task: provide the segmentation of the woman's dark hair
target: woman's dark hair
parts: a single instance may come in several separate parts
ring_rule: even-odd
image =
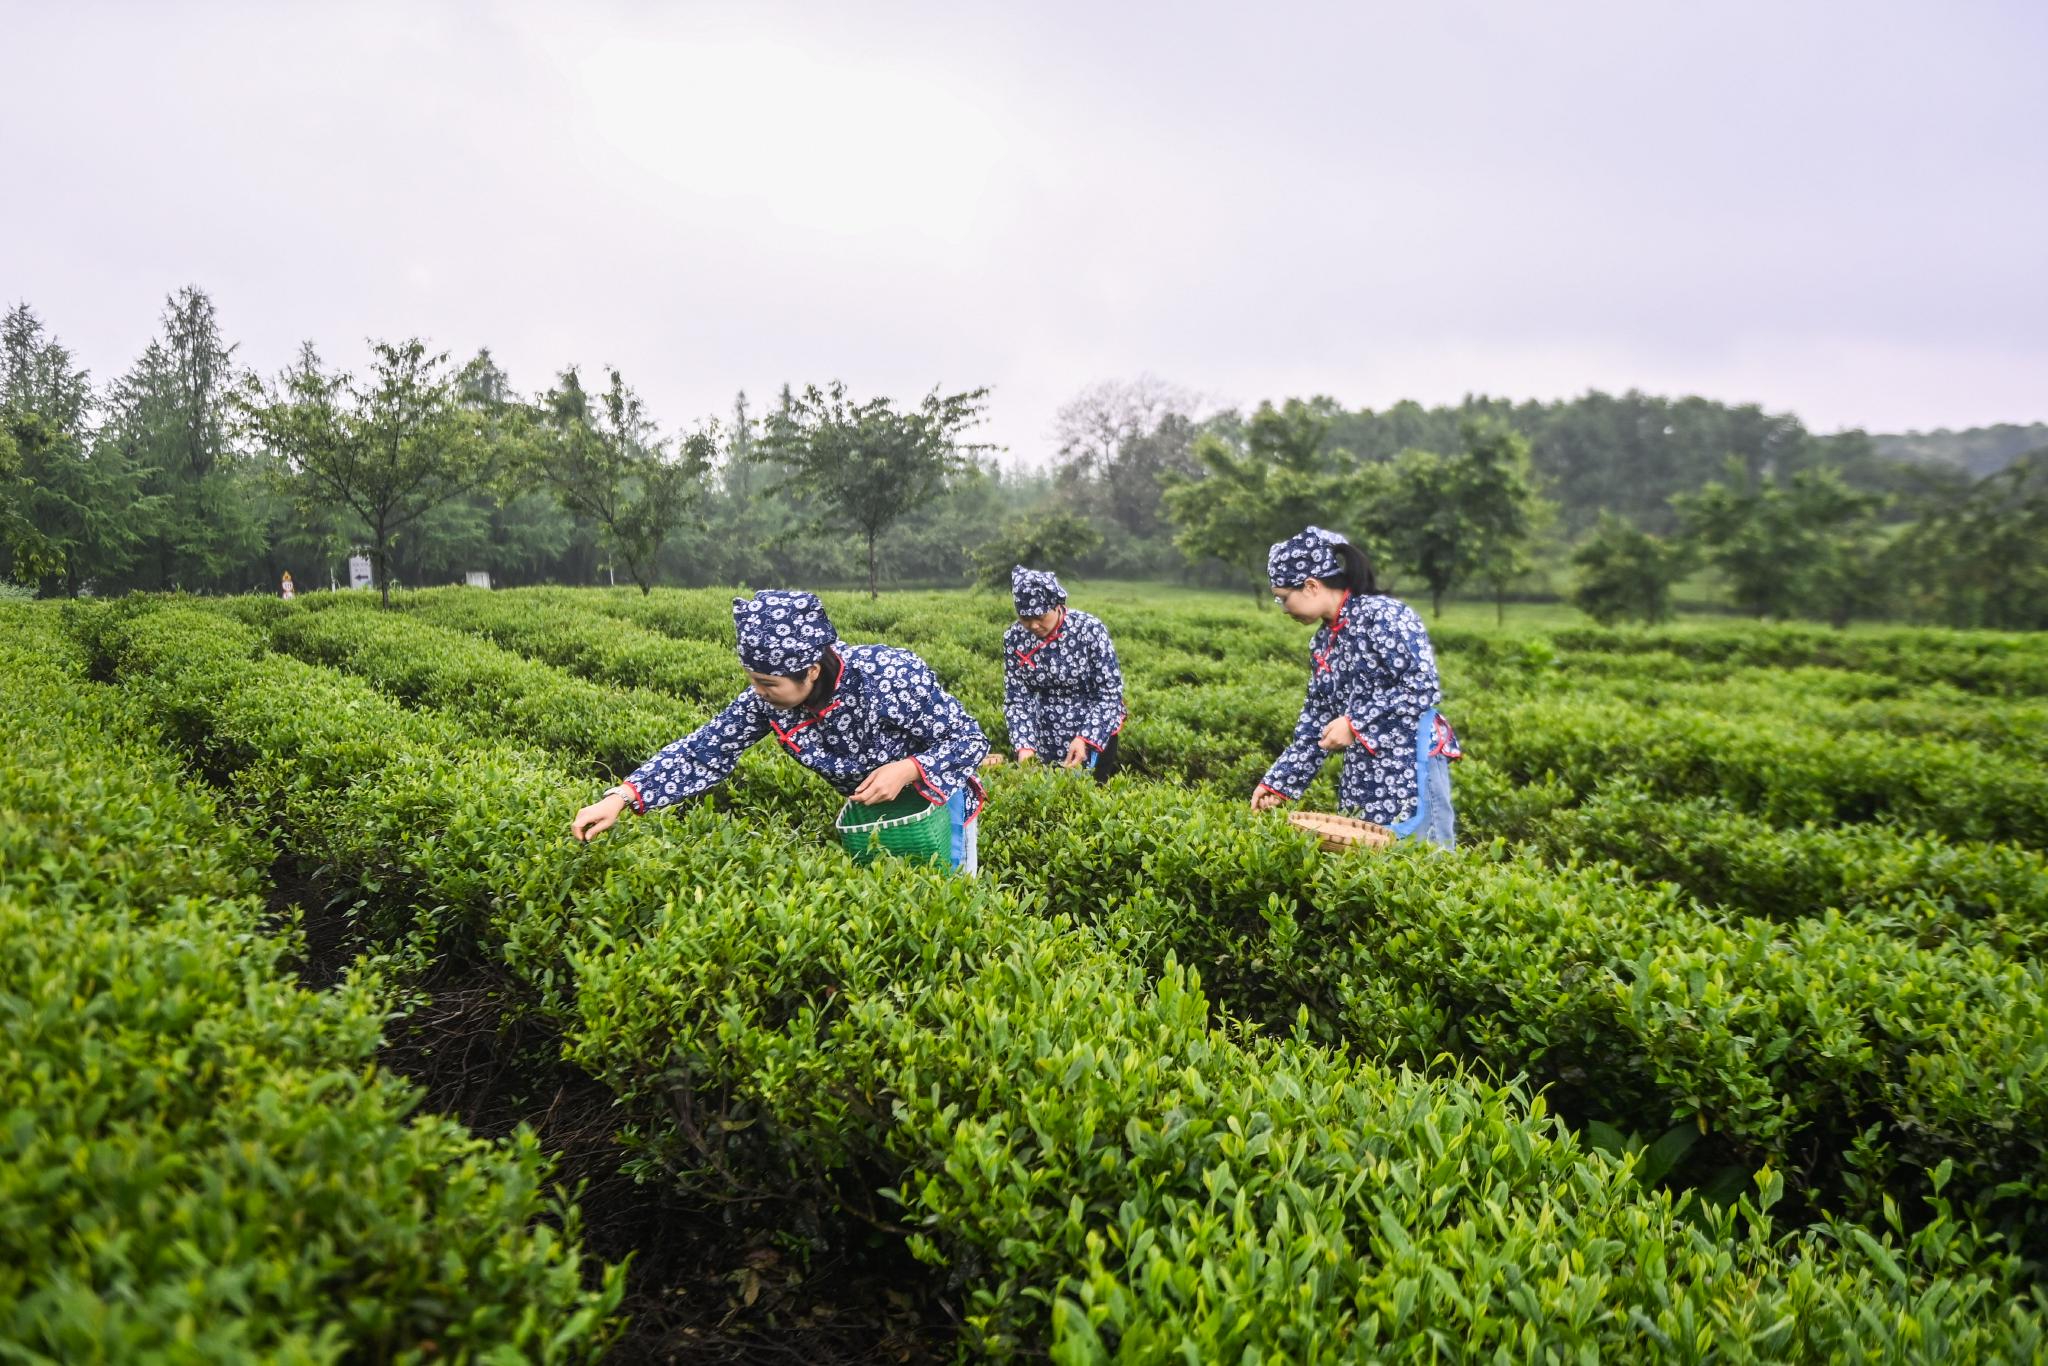
[[[820,707],[830,698],[840,680],[841,668],[840,658],[836,649],[828,649],[825,654],[818,662],[819,674],[805,700],[800,705],[813,708]]]
[[[1340,590],[1349,590],[1362,595],[1372,595],[1377,591],[1372,567],[1369,558],[1361,547],[1347,541],[1336,545],[1334,549],[1340,561],[1340,571],[1328,576],[1319,576],[1322,583],[1327,587]]]

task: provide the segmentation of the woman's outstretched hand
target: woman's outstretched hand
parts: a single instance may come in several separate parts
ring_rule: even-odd
[[[882,765],[870,773],[850,796],[850,800],[858,804],[871,805],[887,802],[897,797],[906,786],[920,778],[922,772],[912,759],[904,759]]]
[[[627,799],[621,795],[613,794],[581,809],[572,820],[572,835],[581,842],[587,843],[591,838],[611,828],[617,821],[627,804]]]
[[[1084,765],[1087,761],[1089,747],[1087,741],[1077,735],[1069,744],[1064,757],[1063,767],[1074,768]]]
[[[1251,799],[1251,808],[1255,811],[1264,811],[1278,807],[1287,799],[1277,792],[1262,786],[1255,791]]]

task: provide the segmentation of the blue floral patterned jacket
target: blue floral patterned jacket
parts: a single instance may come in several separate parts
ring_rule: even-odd
[[[1039,750],[1054,762],[1077,735],[1099,752],[1120,729],[1126,716],[1121,669],[1108,632],[1101,620],[1084,611],[1066,609],[1058,629],[1042,641],[1020,623],[1012,623],[1004,635],[1004,711],[1012,747]]]
[[[1318,746],[1323,729],[1337,716],[1349,716],[1355,739],[1344,760],[1338,782],[1339,806],[1380,824],[1392,826],[1414,815],[1418,802],[1417,737],[1423,715],[1442,700],[1435,654],[1423,623],[1408,605],[1385,595],[1347,595],[1333,624],[1319,628],[1310,643],[1311,672],[1305,701],[1290,743],[1266,773],[1262,786],[1291,800],[1301,797],[1329,755]]]
[[[970,820],[985,796],[975,771],[991,747],[978,722],[939,682],[929,666],[911,651],[883,645],[834,646],[841,661],[840,679],[829,701],[819,712],[775,707],[748,689],[698,730],[666,746],[623,783],[640,811],[666,806],[704,791],[730,775],[746,748],[770,734],[802,764],[826,779],[840,793],[849,794],[877,767],[909,757],[921,771],[915,789],[936,805],[965,787],[970,795]]]

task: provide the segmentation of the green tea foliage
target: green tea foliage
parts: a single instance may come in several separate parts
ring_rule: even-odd
[[[1326,1361],[1433,1354],[1501,1359],[2024,1360],[2043,1351],[2038,1306],[2009,1259],[1948,1205],[1957,1173],[2033,1172],[2036,1080],[1989,1101],[1964,1093],[2013,1068],[1975,1040],[2028,1021],[2039,986],[1979,951],[1926,950],[1824,915],[1787,927],[1708,914],[1679,893],[1490,852],[1333,863],[1223,798],[1125,780],[1103,792],[1061,773],[1001,774],[985,846],[1002,860],[979,882],[904,866],[853,875],[812,798],[784,797],[772,754],[737,774],[726,806],[698,805],[577,846],[563,827],[590,780],[573,738],[494,739],[478,718],[524,694],[496,681],[462,694],[425,667],[416,693],[399,687],[396,655],[337,654],[364,678],[265,651],[261,635],[216,614],[168,605],[92,636],[124,696],[177,733],[200,765],[299,854],[411,911],[391,933],[462,933],[506,964],[523,1001],[561,1028],[571,1059],[612,1088],[643,1174],[708,1197],[806,1199],[822,1211],[895,1229],[959,1290],[969,1351],[996,1357]],[[1606,1067],[1616,1103],[1697,1115],[1766,1147],[1821,1123],[1828,1102],[1925,1121],[1925,1147],[1872,1150],[1891,1167],[1940,1153],[1926,1199],[1800,1233],[1773,1224],[1784,1168],[1765,1165],[1742,1197],[1714,1205],[1658,1191],[1554,1121],[1545,1101],[1468,1065],[1420,1056],[1433,1038],[1501,1073],[1560,1056]],[[1858,1031],[1876,983],[1923,981],[1884,1010],[1906,1033],[1880,1047]],[[1265,1035],[1228,1016],[1264,1010],[1280,986],[1293,1004],[1290,1038]],[[888,626],[942,636],[956,621],[907,613]],[[1940,1032],[1959,1060],[1926,1057],[1912,1031]],[[412,622],[421,657],[455,645]],[[647,610],[710,613],[657,592]],[[1853,1020],[1831,995],[1862,984]]]
[[[0,1010],[7,1024],[0,1099],[0,1335],[14,1360],[557,1361],[592,1359],[607,1342],[622,1286],[618,1269],[590,1268],[579,1252],[576,1210],[548,1188],[549,1166],[525,1131],[504,1142],[483,1142],[448,1120],[414,1113],[415,1091],[372,1065],[387,1007],[376,978],[357,974],[327,993],[299,989],[289,966],[297,947],[265,906],[263,870],[275,855],[183,779],[133,698],[84,681],[85,657],[49,615],[0,604],[0,724],[8,734],[0,781]]]

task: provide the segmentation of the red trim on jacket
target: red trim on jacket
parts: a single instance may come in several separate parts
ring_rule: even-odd
[[[621,782],[620,786],[630,794],[637,813],[644,814],[647,808],[644,798],[635,784],[628,780]]]
[[[970,774],[967,779],[967,788],[974,798],[972,809],[967,811],[963,819],[963,824],[975,822],[986,801],[986,790],[975,775]],[[949,799],[937,793],[937,789],[930,784],[929,776],[915,756],[910,756],[910,760],[918,769],[921,778],[916,785],[920,793],[933,805],[944,805]]]
[[[1117,723],[1110,733],[1110,738],[1117,737],[1127,720],[1128,714],[1127,708],[1120,716]],[[1104,751],[1105,746],[1096,744],[1093,740],[1084,735],[1078,735],[1084,743],[1099,753]]]
[[[918,759],[914,756],[907,756],[917,769],[919,776],[916,786],[921,794],[933,805],[943,805],[947,799],[930,783],[929,776]]]
[[[838,695],[846,680],[848,665],[836,641],[829,648],[838,665],[834,679],[832,699],[806,719],[785,730],[776,724],[772,716],[764,717],[781,742],[794,754],[800,752],[792,737],[841,705],[844,699]],[[803,710],[801,704],[795,710]]]
[[[1328,627],[1333,640],[1329,648],[1322,652],[1312,652],[1316,670],[1329,672],[1329,657],[1334,651],[1335,637],[1345,624],[1343,614],[1351,596],[1351,590],[1345,589],[1338,610]]]
[[[1062,604],[1060,621],[1051,633],[1030,649],[1020,649],[1019,654],[1020,662],[1028,667],[1036,668],[1035,656],[1060,637],[1066,624],[1067,608]]]
[[[764,718],[780,740],[793,754],[798,753],[799,749],[792,737],[841,705],[842,699],[836,698],[814,715],[785,730],[776,724],[772,717]]]

